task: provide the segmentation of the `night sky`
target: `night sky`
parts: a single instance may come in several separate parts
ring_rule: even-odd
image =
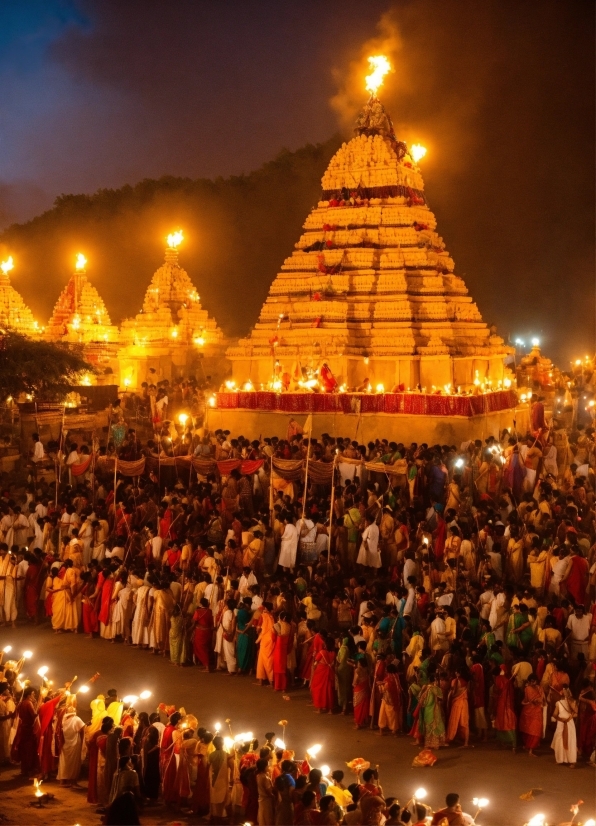
[[[90,192],[167,174],[194,177],[226,176],[254,170],[282,149],[325,140],[340,128],[348,135],[353,116],[365,98],[362,82],[365,55],[383,48],[396,66],[380,95],[394,119],[399,139],[424,143],[430,149],[422,167],[428,196],[442,234],[486,321],[498,323],[502,335],[540,335],[548,352],[564,360],[595,350],[594,225],[594,4],[589,0],[548,2],[453,0],[399,2],[351,0],[221,0],[186,2],[179,0],[4,0],[0,6],[0,227],[28,219],[48,208],[59,193]]]

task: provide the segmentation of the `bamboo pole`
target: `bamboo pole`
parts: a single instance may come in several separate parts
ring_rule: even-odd
[[[331,548],[334,513],[335,489],[336,463],[338,453],[336,448],[332,464],[332,482],[331,489],[330,512],[328,545],[327,564],[329,573],[330,567],[330,556]]]

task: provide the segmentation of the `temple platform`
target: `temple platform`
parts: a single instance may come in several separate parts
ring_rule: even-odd
[[[229,429],[234,436],[241,434],[249,439],[268,436],[286,437],[290,418],[295,418],[302,426],[307,415],[312,414],[314,437],[320,437],[323,433],[355,439],[364,444],[379,437],[406,443],[453,444],[457,446],[469,439],[497,437],[504,428],[526,434],[529,422],[529,404],[519,404],[513,391],[501,391],[474,396],[444,396],[410,393],[380,394],[332,394],[276,393],[256,392],[215,393],[214,406],[208,407],[206,423],[210,430]]]

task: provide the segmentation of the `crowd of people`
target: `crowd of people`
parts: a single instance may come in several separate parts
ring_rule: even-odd
[[[7,490],[0,500],[0,621],[15,624],[20,614],[32,623],[47,622],[57,634],[69,632],[142,648],[177,665],[249,678],[276,691],[308,690],[316,713],[343,713],[355,727],[412,739],[415,766],[433,766],[443,746],[478,747],[488,739],[533,757],[547,746],[559,765],[595,764],[596,723],[595,488],[596,447],[593,428],[547,425],[542,403],[534,402],[531,434],[508,433],[459,445],[400,444],[380,439],[365,446],[347,438],[307,438],[293,419],[285,439],[250,440],[189,423],[178,429],[167,421],[144,447],[131,429],[122,445],[148,455],[182,446],[197,457],[216,459],[308,459],[334,463],[335,487],[271,475],[272,462],[264,461],[255,473],[182,477],[174,466],[168,478],[118,476],[115,492],[112,478],[92,471],[56,491],[35,479],[21,498]],[[342,797],[343,779],[325,781],[306,763],[296,763],[269,743],[262,750],[250,742],[227,748],[223,740],[174,712],[156,743],[151,722],[129,708],[120,719],[98,701],[90,728],[100,742],[131,740],[126,752],[113,751],[112,769],[138,773],[140,796],[162,795],[166,801],[222,819],[230,810],[227,777],[235,777],[251,823],[335,823],[416,822],[417,812],[392,810],[372,774]],[[0,704],[0,727],[8,722],[6,709],[19,689],[23,695],[16,715],[24,729],[28,713],[56,728],[68,697],[57,696],[37,706],[30,690],[5,676]],[[114,786],[104,780],[102,797],[90,779],[90,802],[108,806]],[[20,762],[26,775],[39,770],[32,753],[43,756],[42,741]],[[103,758],[89,745],[90,778]],[[452,799],[445,822],[464,823]],[[0,757],[8,758],[7,741],[0,741]],[[248,763],[255,778],[245,778]]]

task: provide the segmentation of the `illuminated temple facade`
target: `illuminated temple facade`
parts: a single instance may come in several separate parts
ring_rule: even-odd
[[[39,335],[39,325],[34,319],[31,311],[20,295],[11,284],[8,273],[9,267],[5,265],[0,271],[0,328],[5,329],[9,328],[21,334],[35,337]],[[12,258],[10,265],[12,269]]]
[[[125,320],[121,325],[119,358],[121,386],[137,388],[145,381],[154,384],[156,380],[177,378],[194,374],[198,379],[205,378],[211,371],[220,372],[223,359],[223,334],[216,322],[201,306],[199,294],[189,275],[179,264],[177,247],[167,246],[165,253],[165,262],[154,274],[145,294],[142,311],[133,318]]]
[[[77,268],[62,291],[56,303],[51,317],[45,330],[45,338],[50,341],[62,341],[67,343],[88,345],[94,344],[117,343],[119,336],[118,328],[112,324],[106,307],[96,288],[89,281],[83,264],[78,264]]]
[[[512,350],[488,328],[447,251],[426,198],[420,169],[407,146],[396,139],[391,121],[378,99],[373,96],[359,117],[355,137],[336,152],[323,177],[321,199],[307,217],[301,237],[273,283],[252,333],[227,351],[238,387],[249,380],[258,388],[283,385],[283,390],[298,390],[300,382],[331,373],[338,385],[350,391],[369,383],[387,390],[466,391],[486,382],[495,389],[505,378],[504,360]]]

